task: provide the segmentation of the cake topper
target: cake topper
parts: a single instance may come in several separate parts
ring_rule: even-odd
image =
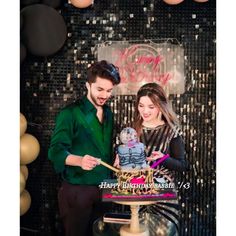
[[[146,160],[145,147],[143,143],[139,142],[137,137],[137,133],[134,129],[130,127],[126,127],[121,131],[120,136],[120,140],[122,144],[118,146],[117,151],[119,159],[119,161],[121,169],[142,169],[150,167],[147,165]]]

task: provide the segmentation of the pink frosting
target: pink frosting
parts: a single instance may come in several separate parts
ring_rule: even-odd
[[[145,184],[145,180],[142,176],[142,178],[135,178],[135,177],[131,179],[130,182],[132,184]]]

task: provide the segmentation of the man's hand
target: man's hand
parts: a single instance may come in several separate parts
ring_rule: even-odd
[[[97,158],[94,157],[89,155],[86,155],[81,158],[81,163],[80,165],[82,169],[87,170],[91,170],[97,166],[98,164],[99,166],[99,163],[97,159]]]
[[[67,156],[66,161],[66,165],[73,166],[79,166],[83,169],[86,170],[92,170],[95,166],[100,164],[98,160],[94,157],[89,155],[86,155],[82,157],[77,155],[76,155],[71,154]]]

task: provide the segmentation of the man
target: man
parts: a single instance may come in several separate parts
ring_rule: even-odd
[[[120,76],[117,68],[113,65],[103,60],[94,64],[88,69],[88,73],[86,85],[88,91],[87,95],[80,100],[64,108],[57,117],[56,122],[55,129],[52,136],[49,151],[49,158],[52,162],[57,173],[61,174],[63,180],[62,185],[58,193],[58,198],[60,214],[62,218],[65,230],[66,236],[87,236],[92,235],[92,224],[94,219],[103,213],[101,198],[98,186],[104,179],[109,178],[109,170],[105,167],[99,164],[98,158],[111,164],[112,150],[113,115],[109,107],[105,104],[111,95],[114,85],[120,84]]]

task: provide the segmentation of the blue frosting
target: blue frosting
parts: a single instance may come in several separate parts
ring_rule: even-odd
[[[149,167],[146,162],[146,159],[145,148],[144,144],[140,142],[136,142],[135,144],[130,147],[127,145],[119,145],[117,150],[120,162],[120,165],[121,169],[141,169]]]

